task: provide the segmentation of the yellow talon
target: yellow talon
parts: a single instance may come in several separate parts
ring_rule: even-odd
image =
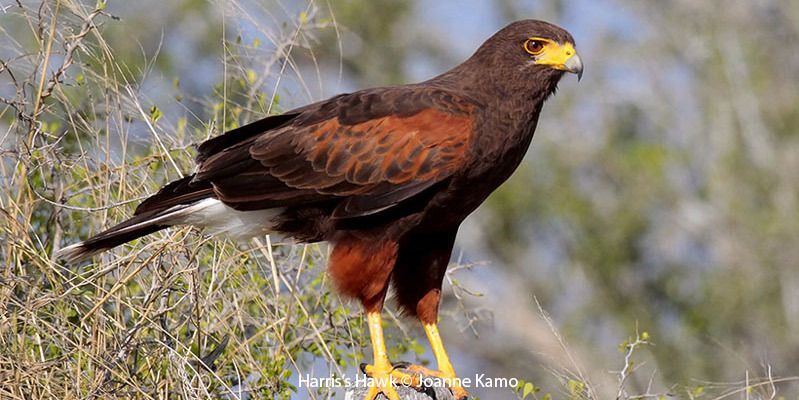
[[[406,365],[401,367],[417,377],[421,375],[441,379],[450,390],[456,400],[468,399],[468,392],[461,386],[460,381],[457,377],[453,367],[447,355],[442,342],[436,324],[430,324],[424,324],[424,328],[429,340],[434,354],[437,360],[439,370],[434,370],[418,365]]]
[[[387,368],[379,369],[372,365],[362,364],[361,369],[363,373],[376,381],[378,376],[389,376],[391,384],[407,386],[417,389],[421,388],[422,384],[419,375],[406,373],[399,370],[392,366]]]
[[[401,368],[411,373],[411,375],[416,377],[421,376],[436,378],[441,380],[441,385],[448,387],[456,400],[468,399],[468,393],[460,384],[459,380],[453,371],[446,371],[429,369],[423,366],[412,364],[404,365]]]
[[[401,385],[412,387],[417,389],[422,385],[418,377],[395,369],[391,366],[379,368],[372,365],[362,365],[361,369],[365,374],[371,378],[369,389],[367,393],[366,400],[373,400],[378,394],[382,393],[390,400],[399,399],[398,395],[394,386]]]

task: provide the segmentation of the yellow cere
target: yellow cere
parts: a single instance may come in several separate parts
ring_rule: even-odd
[[[544,43],[544,49],[536,56],[535,64],[548,65],[556,69],[563,70],[567,69],[565,65],[567,61],[577,53],[572,43],[568,43],[560,44],[548,39],[543,38],[533,37],[527,41],[538,41]]]

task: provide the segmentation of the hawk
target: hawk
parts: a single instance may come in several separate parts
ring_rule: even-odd
[[[367,89],[340,95],[245,125],[198,145],[196,172],[169,184],[140,204],[131,218],[87,240],[64,248],[59,255],[71,263],[173,225],[191,225],[240,238],[276,233],[304,242],[329,241],[333,247],[327,270],[340,293],[361,301],[367,316],[374,357],[372,364],[361,367],[378,384],[368,390],[367,400],[382,394],[390,400],[400,399],[390,379],[419,385],[418,373],[443,378],[457,399],[467,396],[446,353],[436,325],[443,278],[450,259],[459,224],[517,169],[530,145],[544,101],[555,92],[558,82],[566,72],[582,75],[583,66],[571,35],[560,27],[538,20],[522,20],[506,26],[482,44],[470,58],[447,72],[421,83]],[[409,364],[397,368],[388,359],[381,326],[381,312],[388,288],[392,286],[400,308],[422,322],[437,362],[437,371]]]

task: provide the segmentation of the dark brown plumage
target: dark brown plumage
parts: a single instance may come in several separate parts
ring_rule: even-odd
[[[390,281],[395,288],[399,305],[409,314],[419,316],[429,334],[442,374],[455,376],[435,331],[441,285],[460,223],[516,169],[529,146],[543,103],[553,93],[564,71],[582,74],[582,65],[573,47],[574,40],[565,30],[544,22],[528,20],[513,23],[490,38],[466,62],[439,76],[422,83],[364,90],[342,95],[252,123],[200,144],[195,174],[172,183],[142,203],[130,219],[82,243],[65,249],[65,258],[78,259],[175,224],[207,226],[231,223],[219,213],[246,219],[242,224],[260,223],[265,231],[282,233],[302,241],[329,241],[334,244],[328,270],[342,293],[360,299],[370,316],[376,360],[370,374],[387,375],[385,356],[378,354],[383,339],[372,317],[378,318]],[[393,399],[391,388],[382,387],[371,396],[381,392]],[[463,388],[453,387],[455,394],[464,395]],[[236,231],[237,226],[226,226],[223,230]]]

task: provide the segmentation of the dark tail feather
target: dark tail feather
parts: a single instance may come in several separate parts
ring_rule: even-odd
[[[213,192],[210,184],[204,183],[191,184],[192,175],[169,184],[147,199],[138,206],[133,217],[82,242],[65,247],[57,252],[57,258],[73,263],[89,258],[94,255],[174,225],[181,217],[191,210],[191,206],[206,198],[213,197]]]
[[[92,256],[146,235],[159,231],[170,225],[147,224],[146,218],[139,218],[145,216],[136,216],[99,234],[85,241],[65,247],[59,250],[57,254],[57,258],[62,259],[70,263],[75,263],[91,257]],[[141,224],[142,226],[131,229],[124,229],[135,224]]]

